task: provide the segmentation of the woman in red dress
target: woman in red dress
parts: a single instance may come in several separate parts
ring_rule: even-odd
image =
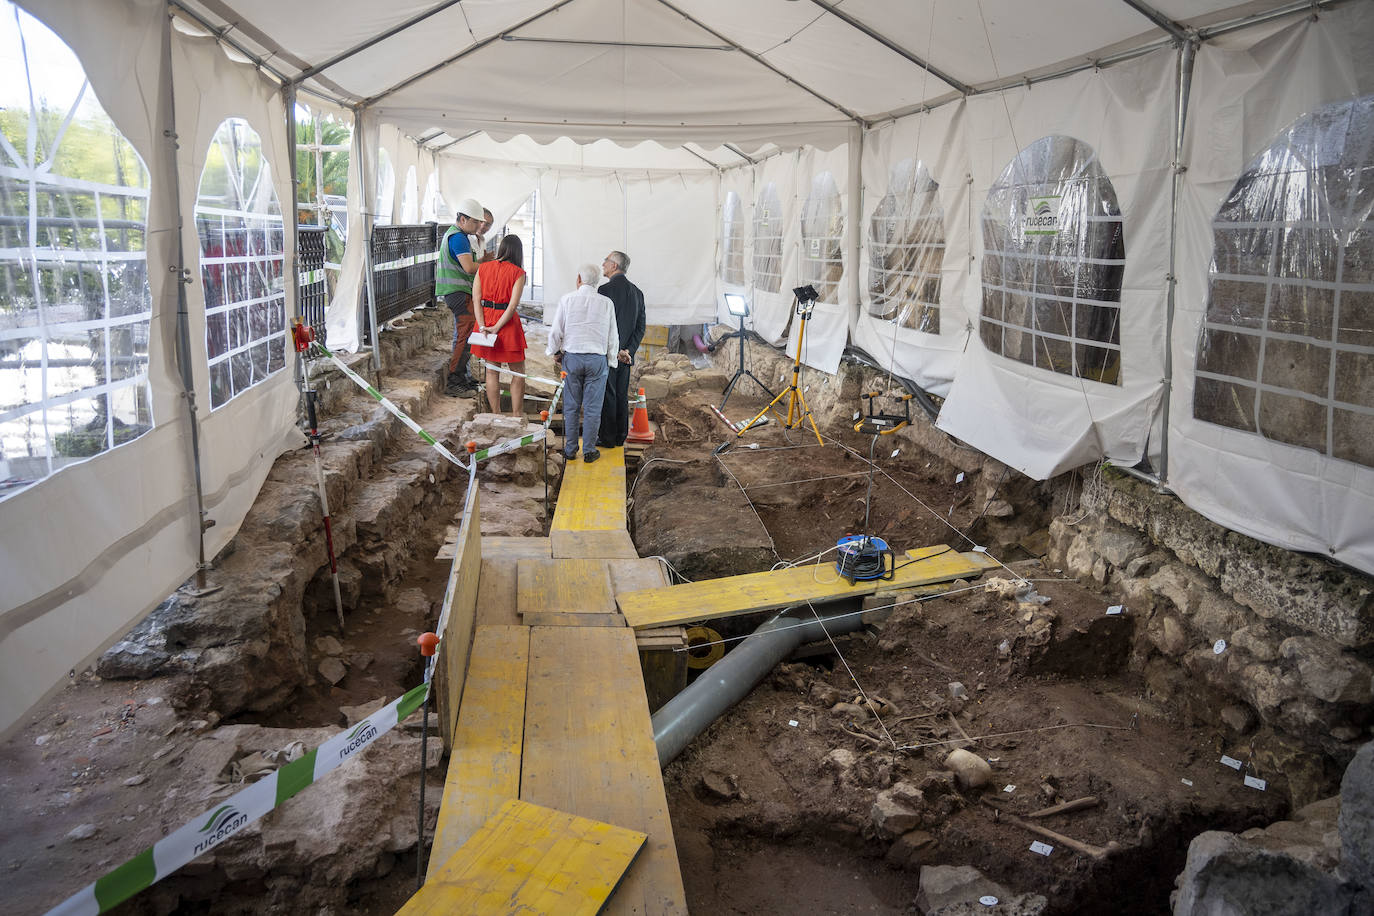
[[[497,338],[493,346],[472,345],[472,353],[486,361],[485,387],[489,411],[499,413],[499,391],[500,366],[504,365],[515,373],[511,383],[512,412],[516,417],[523,416],[523,407],[526,340],[517,310],[526,282],[526,275],[522,267],[522,244],[519,237],[512,234],[504,237],[499,244],[495,259],[482,262],[474,279],[472,297],[483,306],[477,313],[478,332],[495,334]]]

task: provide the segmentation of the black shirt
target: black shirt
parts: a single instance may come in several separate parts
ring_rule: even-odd
[[[646,314],[643,295],[639,288],[628,280],[624,273],[619,273],[601,285],[597,291],[611,300],[614,305],[619,337],[619,349],[628,350],[632,361],[645,333]]]

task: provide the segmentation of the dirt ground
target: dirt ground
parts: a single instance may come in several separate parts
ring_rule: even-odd
[[[845,429],[821,447],[809,430],[783,430],[777,423],[749,433],[720,457],[712,449],[734,436],[707,409],[719,393],[693,390],[664,401],[653,410],[661,431],[633,499],[671,502],[686,482],[713,489],[774,545],[765,562],[810,562],[844,534],[877,533],[897,550],[942,543],[964,551],[981,544],[1049,600],[1028,629],[1024,606],[962,582],[949,597],[900,603],[880,622],[782,667],[696,741],[664,773],[690,908],[699,913],[910,913],[922,864],[969,864],[1013,891],[1045,895],[1053,913],[1163,913],[1190,838],[1203,829],[1237,830],[1272,822],[1288,808],[1281,775],[1268,773],[1269,791],[1252,791],[1219,762],[1224,736],[1192,726],[1153,702],[1140,680],[1126,671],[1133,620],[1105,613],[1111,600],[1036,564],[1026,534],[1049,523],[1046,506],[1019,504],[1015,520],[989,518],[974,482],[908,444],[897,447]],[[38,913],[62,899],[53,886],[76,889],[180,824],[172,820],[181,751],[218,723],[179,719],[161,681],[105,681],[83,671],[0,746],[0,805],[6,813],[0,853],[9,885],[7,911]],[[318,680],[286,708],[251,722],[282,727],[341,726],[340,708],[396,696],[419,678],[413,636],[442,597],[448,566],[431,560],[443,532],[417,552],[400,600],[369,609],[341,633],[329,612],[310,616],[308,640],[334,635],[351,652],[371,652],[371,666],[334,687]],[[413,852],[386,873],[348,889],[348,912],[391,913],[410,895]],[[1099,859],[1014,825],[991,807],[1016,815],[1087,796],[1098,799],[1092,807],[1035,821],[1085,844],[1117,847]],[[962,745],[990,763],[993,782],[983,789],[960,788],[943,775],[946,754]],[[915,820],[897,832],[874,823],[874,801],[885,790],[903,797]],[[704,538],[728,542],[741,534],[688,504],[677,511]],[[728,414],[739,421],[764,405],[744,392],[733,395]],[[233,912],[252,910],[261,886],[236,887]],[[67,833],[80,824],[101,824],[94,836],[77,840]],[[745,634],[758,619],[720,626],[731,637]],[[870,445],[880,468],[868,494]],[[1037,839],[1055,847],[1046,857],[1029,849]]]
[[[1106,612],[1113,601],[1045,568],[1022,547],[993,539],[967,480],[906,446],[896,458],[884,438],[875,446],[879,466],[893,476],[875,475],[867,533],[882,535],[896,550],[943,543],[968,551],[977,543],[1011,567],[1001,577],[1029,579],[1054,625],[1028,635],[1025,605],[958,582],[949,597],[900,603],[888,619],[830,647],[803,647],[804,659],[783,666],[697,740],[664,773],[691,909],[710,913],[909,913],[922,864],[972,865],[1012,891],[1045,895],[1051,913],[1163,913],[1192,836],[1204,829],[1238,830],[1271,822],[1287,809],[1281,776],[1269,773],[1267,792],[1245,788],[1236,772],[1221,765],[1223,735],[1187,724],[1151,700],[1141,680],[1126,671],[1134,620]],[[822,448],[811,434],[772,425],[747,435],[718,459],[730,468],[721,489],[746,492],[781,559],[799,561],[832,546],[840,535],[863,532],[869,438],[847,430]],[[667,435],[653,455],[688,464],[673,467],[677,485],[713,477],[711,448],[733,436],[702,406],[712,394],[704,391],[663,404]],[[992,805],[1019,816],[1091,795],[1094,806],[1034,821],[1091,847],[1115,847],[1099,859],[1005,821]],[[944,759],[955,747],[966,747],[991,764],[990,786],[963,790],[945,777]],[[883,789],[908,797],[917,825],[900,836],[876,826],[872,807]],[[763,402],[740,398],[728,413],[737,422]],[[726,634],[749,631],[734,619],[717,625]],[[1034,840],[1054,846],[1048,857],[1030,850]],[[863,709],[865,697],[883,704],[877,717]],[[1032,517],[1044,508],[1022,504],[1017,514]],[[950,695],[956,681],[968,699]]]

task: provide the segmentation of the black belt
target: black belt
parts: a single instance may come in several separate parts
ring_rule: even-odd
[[[481,301],[481,306],[488,308],[505,308],[509,306],[509,303],[498,303],[485,299]]]

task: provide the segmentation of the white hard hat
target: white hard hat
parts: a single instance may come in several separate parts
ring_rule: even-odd
[[[483,206],[474,199],[470,198],[459,201],[455,209],[455,221],[461,216],[465,216],[480,221],[484,218],[483,211]]]

